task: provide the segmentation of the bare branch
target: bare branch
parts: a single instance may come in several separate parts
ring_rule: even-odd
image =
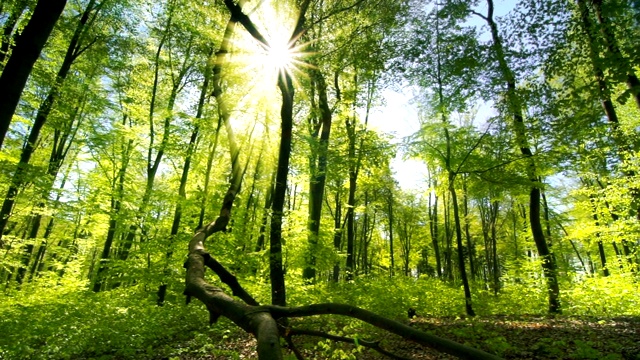
[[[473,10],[469,10],[469,12],[485,20],[486,21],[488,21],[488,18],[482,14],[477,12]]]

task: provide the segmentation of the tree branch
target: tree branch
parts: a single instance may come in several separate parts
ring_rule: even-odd
[[[469,10],[469,12],[485,20],[486,21],[488,21],[488,18],[482,14],[477,12],[473,10]]]
[[[231,289],[233,295],[238,297],[248,304],[254,306],[258,306],[260,305],[239,283],[236,276],[231,273],[221,264],[207,253],[205,257],[205,265],[215,272],[219,277],[222,282],[228,285]]]
[[[397,321],[386,318],[370,311],[346,304],[325,303],[323,304],[315,304],[299,307],[284,307],[272,305],[260,307],[271,313],[274,318],[289,317],[299,317],[329,314],[342,315],[358,319],[377,327],[421,344],[463,359],[496,360],[500,358],[480,350],[465,346],[456,342],[423,332],[403,324]]]
[[[402,360],[410,360],[410,358],[403,357],[387,351],[380,347],[379,341],[370,341],[358,339],[357,341],[353,338],[346,337],[329,334],[325,332],[313,330],[299,329],[288,329],[288,337],[304,335],[307,336],[312,336],[325,338],[334,341],[339,342],[343,342],[351,344],[358,345],[374,350],[382,354],[391,358]]]
[[[231,19],[241,23],[246,30],[251,34],[253,38],[260,42],[264,46],[269,47],[269,43],[266,39],[260,32],[251,20],[247,15],[243,13],[242,9],[239,3],[235,4],[233,0],[225,0],[224,2],[226,6],[231,13],[232,17]]]

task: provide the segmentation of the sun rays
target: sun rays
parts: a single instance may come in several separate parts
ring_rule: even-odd
[[[235,31],[230,40],[230,46],[223,68],[223,82],[225,86],[225,96],[230,98],[234,114],[233,127],[240,133],[248,133],[250,128],[255,137],[264,136],[268,133],[275,133],[279,125],[279,117],[281,102],[278,86],[279,76],[288,75],[295,89],[300,89],[305,80],[309,78],[309,70],[313,67],[309,64],[310,44],[304,42],[304,37],[291,39],[298,15],[293,6],[283,6],[274,2],[262,1],[258,7],[250,11],[251,19],[264,38],[263,42],[258,41],[240,26],[236,27]],[[303,91],[300,96],[307,97]]]
[[[308,43],[304,43],[302,39],[292,37],[298,14],[292,7],[286,7],[274,2],[264,1],[259,6],[251,11],[251,19],[260,30],[266,41],[266,45],[255,39],[242,28],[238,27],[234,36],[234,50],[229,59],[235,69],[240,72],[245,79],[245,85],[249,86],[253,96],[270,96],[277,85],[278,77],[285,73],[290,76],[295,86],[298,87],[300,79],[308,76],[307,71],[310,66],[307,59],[310,54]]]

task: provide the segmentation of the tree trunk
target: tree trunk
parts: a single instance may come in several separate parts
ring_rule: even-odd
[[[111,197],[111,210],[109,214],[109,224],[106,239],[101,254],[98,267],[93,285],[93,291],[98,292],[102,289],[104,281],[104,272],[107,268],[107,263],[110,256],[113,243],[118,227],[118,220],[121,216],[121,209],[124,196],[124,186],[131,153],[133,149],[133,139],[129,139],[126,145],[122,145],[121,152],[121,165],[117,176],[114,180]],[[122,123],[126,127],[128,116],[124,115]]]
[[[475,316],[475,313],[472,307],[471,295],[470,288],[466,272],[464,257],[464,247],[462,241],[462,232],[458,206],[457,195],[454,187],[456,175],[450,170],[449,173],[449,191],[451,195],[454,219],[457,244],[459,269],[460,275],[462,279],[465,298],[465,307],[467,315],[471,316]]]
[[[290,159],[291,150],[293,119],[293,107],[294,91],[292,79],[290,74],[286,72],[280,72],[278,79],[278,86],[282,95],[281,118],[281,132],[278,162],[272,209],[272,214],[270,234],[270,272],[272,304],[282,306],[286,306],[286,293],[283,264],[282,249],[282,223]]]
[[[603,60],[600,57],[600,52],[596,44],[594,27],[590,17],[589,11],[584,0],[577,0],[578,7],[589,50],[589,56],[592,64],[598,90],[598,95],[607,118],[613,130],[613,137],[616,143],[623,150],[628,150],[629,145],[627,141],[619,128],[619,119],[614,105],[611,99],[611,93],[605,78],[604,71],[601,65]]]
[[[492,258],[491,262],[492,266],[493,282],[493,286],[494,294],[498,295],[497,294],[500,289],[500,274],[499,261],[497,253],[497,222],[499,207],[499,202],[495,200],[490,203],[490,218],[491,240]]]
[[[271,177],[271,180],[265,196],[265,200],[263,212],[259,234],[255,250],[257,252],[265,250],[265,240],[266,230],[268,223],[269,217],[269,213],[272,206],[274,186],[275,186],[276,171],[274,171]]]
[[[466,176],[463,176],[463,190],[464,194],[463,199],[463,213],[465,220],[465,236],[467,241],[467,245],[469,260],[471,276],[472,279],[475,279],[477,275],[476,273],[475,256],[475,248],[470,231],[469,210],[468,200],[468,196]]]
[[[313,71],[316,76],[315,80],[318,92],[320,116],[320,121],[315,124],[312,133],[312,142],[317,139],[318,133],[320,134],[317,150],[317,155],[312,145],[312,155],[310,159],[310,164],[311,172],[310,176],[309,193],[308,239],[309,245],[308,263],[303,272],[303,278],[311,281],[315,281],[316,275],[316,256],[322,209],[326,179],[327,156],[332,120],[332,114],[328,103],[326,82],[320,70]]]
[[[168,270],[169,262],[173,254],[172,245],[173,247],[173,241],[178,233],[182,216],[182,208],[183,204],[186,200],[186,186],[188,179],[192,157],[195,150],[199,133],[199,126],[198,121],[202,118],[205,102],[209,89],[209,82],[211,74],[209,65],[207,65],[199,99],[196,112],[194,128],[189,141],[179,185],[178,194],[178,199],[175,210],[169,237],[169,247],[166,253],[166,261],[164,273],[165,278],[168,274]],[[158,289],[157,296],[158,296],[157,303],[160,307],[164,302],[167,288],[167,284],[164,280]],[[213,46],[208,55],[207,63],[212,64]]]
[[[341,251],[342,243],[342,235],[344,222],[343,224],[342,219],[342,205],[341,196],[342,182],[337,183],[335,198],[335,205],[334,228],[334,237],[333,241],[334,247],[336,254]],[[341,261],[338,257],[334,265],[333,272],[333,276],[332,280],[335,282],[339,282],[340,264]]]
[[[394,256],[394,241],[393,237],[394,213],[393,208],[394,210],[393,204],[394,200],[393,195],[393,189],[389,189],[388,200],[387,198],[388,206],[388,210],[389,232],[389,237],[390,259],[390,264],[389,273],[390,277],[394,276],[395,265]]]
[[[493,0],[487,0],[488,6],[488,14],[486,19],[491,31],[493,42],[493,46],[503,78],[507,85],[506,98],[510,114],[513,118],[515,131],[516,142],[527,161],[526,172],[531,184],[529,199],[529,217],[532,235],[539,254],[542,258],[542,265],[548,286],[549,308],[549,313],[560,313],[559,289],[557,278],[556,264],[548,246],[545,238],[540,218],[540,180],[537,173],[535,161],[527,140],[526,129],[524,122],[521,100],[516,91],[516,79],[512,71],[508,66],[504,50],[497,26],[493,19],[493,13],[494,7]]]
[[[453,235],[451,230],[450,219],[450,203],[447,201],[444,204],[444,213],[445,247],[445,255],[444,253],[445,261],[445,276],[449,281],[453,281],[454,277],[453,269],[452,246],[452,242],[451,242]],[[445,199],[446,200],[450,199]]]
[[[434,202],[433,207],[433,211],[429,210],[430,216],[430,221],[431,233],[432,241],[434,249],[434,255],[436,259],[436,270],[438,278],[442,279],[442,267],[440,251],[439,243],[438,222],[438,196],[437,191],[434,190],[433,193]],[[437,187],[437,180],[434,180],[433,186],[435,190]],[[431,193],[429,197],[429,202],[431,202]],[[430,186],[431,188],[431,181]]]
[[[595,235],[597,240],[599,257],[600,258],[602,270],[605,277],[609,276],[610,274],[607,264],[606,256],[600,232],[598,230]],[[592,214],[596,228],[599,228],[600,224],[599,223],[599,219],[595,202],[595,199],[593,195],[590,195],[590,200],[592,207]]]
[[[366,273],[366,245],[368,233],[369,221],[368,207],[369,203],[369,195],[368,191],[365,191],[364,198],[364,212],[362,222],[362,230],[359,235],[360,239],[359,244],[360,242],[356,266],[356,268],[362,269],[362,273]]]
[[[206,212],[208,197],[209,196],[210,180],[213,162],[217,148],[219,138],[219,134],[222,126],[223,120],[221,116],[218,116],[218,121],[214,138],[208,149],[208,153],[207,162],[205,173],[205,179],[202,198],[200,204],[200,208],[199,219],[197,228],[202,228],[204,225],[204,220]]]
[[[164,118],[163,125],[163,133],[154,158],[153,153],[155,135],[154,122],[155,103],[157,95],[160,63],[160,56],[165,42],[169,39],[174,8],[170,8],[166,25],[155,55],[154,64],[155,71],[151,102],[149,110],[149,134],[150,142],[147,154],[147,178],[144,193],[139,206],[136,217],[139,223],[144,227],[148,205],[150,201],[154,186],[156,176],[164,155],[164,153],[169,143],[171,123],[173,119],[172,114],[179,91],[183,88],[183,83],[190,69],[193,65],[191,54],[193,43],[193,36],[190,38],[185,50],[184,59],[175,78],[172,75],[172,85],[166,108],[168,115]],[[136,235],[138,226],[135,223],[130,225],[128,232],[122,245],[118,257],[122,260],[127,260]]]
[[[16,40],[16,45],[0,77],[0,149],[5,137],[30,73],[66,4],[67,0],[39,0],[29,21],[22,33]],[[0,238],[7,219],[0,218]]]

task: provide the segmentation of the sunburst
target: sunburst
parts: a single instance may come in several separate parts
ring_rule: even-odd
[[[251,14],[251,19],[264,37],[264,43],[255,39],[243,27],[237,26],[233,37],[226,70],[229,84],[234,83],[227,88],[227,95],[234,97],[233,105],[235,111],[234,126],[246,129],[251,128],[256,116],[276,119],[280,108],[279,92],[277,88],[279,76],[286,74],[290,76],[294,88],[301,88],[300,80],[308,76],[308,57],[312,54],[307,50],[311,47],[298,38],[291,38],[297,17],[297,13],[289,7],[275,6],[272,2],[264,1],[256,9],[246,11]],[[265,121],[264,126],[259,126],[254,133],[261,134],[263,128],[278,127],[278,122]]]

